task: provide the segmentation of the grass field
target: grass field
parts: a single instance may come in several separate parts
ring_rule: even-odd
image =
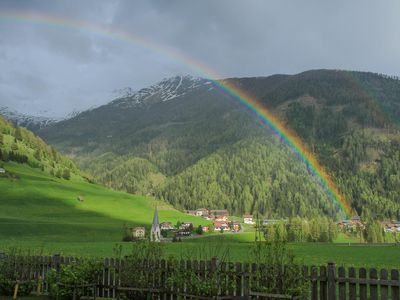
[[[39,170],[30,168],[26,166],[13,163],[9,163],[5,165],[6,170],[18,176],[20,180],[0,177],[0,237],[4,246],[6,240],[15,240],[34,243],[115,242],[121,241],[123,233],[123,225],[142,225],[147,226],[151,225],[155,204],[158,208],[160,221],[170,221],[174,223],[178,221],[189,221],[197,225],[205,221],[201,218],[189,216],[178,211],[163,202],[158,202],[148,197],[135,196],[125,193],[112,191],[101,186],[92,184],[77,180],[68,181],[49,176]],[[77,201],[78,195],[84,198],[83,202]]]
[[[154,205],[158,205],[160,221],[190,221],[197,225],[205,222],[204,219],[189,216],[178,211],[166,204],[147,197],[135,196],[109,190],[101,186],[86,183],[78,180],[68,181],[52,177],[38,170],[9,162],[5,168],[19,177],[19,179],[0,178],[0,252],[13,247],[31,250],[37,254],[58,254],[76,256],[95,256],[100,257],[113,256],[116,245],[122,245],[123,253],[127,255],[132,247],[132,243],[121,243],[123,224],[149,226],[152,220]],[[373,245],[357,244],[357,239],[350,239],[343,235],[338,235],[337,244],[320,244],[316,243],[290,244],[289,246],[296,256],[298,261],[310,265],[320,265],[332,260],[340,265],[400,268],[400,247],[392,245]],[[197,239],[185,240],[180,243],[163,243],[166,256],[201,258],[208,258],[215,255],[222,256],[227,250],[232,261],[247,261],[251,259],[251,251],[254,232],[239,234],[216,234]],[[84,203],[77,200],[78,196],[84,196]]]
[[[299,263],[310,265],[323,265],[329,262],[334,262],[339,265],[345,266],[370,267],[400,268],[400,246],[391,245],[341,244],[309,243],[298,243],[287,245],[295,255],[296,259]],[[229,258],[233,261],[251,261],[251,256],[252,242],[242,241],[243,237],[237,238],[226,235],[225,237],[207,237],[199,239],[187,240],[180,243],[164,243],[163,247],[166,257],[172,256],[180,258],[206,259],[215,256],[223,257],[226,251],[229,251]],[[108,257],[115,255],[114,248],[118,245],[122,246],[124,255],[129,254],[132,248],[132,243],[96,242],[42,242],[7,240],[0,240],[3,249],[16,246],[25,249],[35,249],[34,253],[47,255],[60,254],[73,256]]]

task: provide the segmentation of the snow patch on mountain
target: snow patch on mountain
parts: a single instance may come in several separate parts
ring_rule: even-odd
[[[213,83],[207,79],[189,76],[175,76],[175,77],[163,79],[163,80],[156,84],[138,91],[134,91],[130,88],[125,88],[117,91],[119,94],[110,104],[115,106],[124,108],[135,107],[142,104],[157,102],[165,102],[180,97],[193,90],[205,85]]]
[[[37,130],[50,125],[60,120],[57,119],[40,116],[35,116],[22,113],[20,113],[14,110],[7,107],[0,107],[0,115],[4,116],[4,117],[15,125],[18,126],[25,127],[32,130]]]

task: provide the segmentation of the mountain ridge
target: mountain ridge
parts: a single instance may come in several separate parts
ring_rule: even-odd
[[[82,168],[97,176],[100,181],[111,187],[142,193],[154,193],[177,206],[178,192],[191,198],[179,204],[186,208],[195,206],[196,191],[203,189],[196,181],[182,187],[178,182],[203,159],[210,157],[222,149],[228,149],[239,142],[254,139],[259,140],[258,146],[251,150],[259,161],[260,152],[254,150],[268,140],[271,133],[240,105],[214,86],[208,83],[176,92],[170,100],[168,92],[175,89],[165,88],[165,94],[156,88],[151,88],[149,93],[143,91],[143,99],[132,98],[133,106],[119,106],[114,103],[125,103],[130,99],[120,99],[41,130],[39,134],[67,154],[72,155]],[[396,149],[398,133],[398,126],[395,120],[400,117],[400,85],[398,80],[372,73],[332,70],[313,70],[293,75],[275,75],[267,77],[223,79],[232,82],[257,98],[273,113],[279,116],[288,128],[296,132],[325,167],[359,214],[379,211],[392,216],[400,213],[400,204],[396,199],[400,192],[390,178],[397,178],[397,171],[391,169],[389,173],[385,173],[382,161],[387,158],[397,165]],[[209,188],[213,183],[233,202],[240,198],[246,188],[237,177],[233,189],[226,190],[219,181],[202,183]],[[149,190],[141,190],[147,177],[135,177],[135,169],[140,170],[152,170],[147,175],[165,178],[155,186],[148,186]],[[286,191],[280,191],[281,196],[269,195],[269,211],[274,211],[281,197],[294,199],[289,193],[296,193],[288,187]],[[256,192],[269,188],[260,180],[261,189],[250,183],[246,202],[261,201]],[[278,178],[282,178],[291,171],[284,166],[279,172]],[[169,79],[172,87],[179,86],[179,76]],[[310,208],[311,199],[300,198],[299,202]],[[121,176],[128,178],[130,173],[133,179],[121,184]],[[275,210],[275,216],[285,215],[284,209]],[[379,178],[375,183],[370,179],[374,171]],[[102,162],[95,158],[106,154],[107,161]],[[218,173],[225,167],[216,160]],[[362,180],[362,189],[355,188],[357,180]],[[128,167],[123,161],[134,162],[134,166]],[[216,207],[216,199],[206,202]],[[385,186],[386,192],[376,185]],[[387,208],[379,207],[384,202]],[[269,169],[262,172],[273,172]],[[248,164],[255,164],[250,160]],[[136,158],[143,160],[130,160]]]

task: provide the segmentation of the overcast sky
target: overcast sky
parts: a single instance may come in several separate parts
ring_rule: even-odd
[[[278,73],[291,74],[318,68],[350,69],[400,75],[400,1],[360,1],[338,0],[334,1],[308,0],[301,1],[233,0],[179,0],[140,1],[132,0],[66,0],[62,1],[46,0],[0,0],[0,106],[7,106],[26,113],[61,116],[73,110],[80,110],[109,101],[113,90],[129,87],[140,89],[169,76],[186,74],[201,75],[194,70],[153,49],[91,32],[72,28],[28,22],[4,17],[9,12],[36,13],[87,22],[93,25],[99,25],[145,38],[155,44],[174,49],[210,67],[223,77],[262,76]]]

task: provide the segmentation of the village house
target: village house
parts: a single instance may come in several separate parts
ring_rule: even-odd
[[[341,229],[348,228],[350,224],[350,220],[341,220],[337,222],[336,221],[336,225]]]
[[[276,224],[281,220],[273,219],[264,219],[263,221],[263,225],[272,225]]]
[[[396,221],[383,221],[381,223],[383,227],[385,232],[395,233],[400,232],[400,222]]]
[[[145,228],[143,227],[133,227],[135,228],[131,228],[132,237],[135,238],[140,239],[145,237]]]
[[[192,232],[188,229],[179,229],[176,233],[176,237],[184,237],[191,236]]]
[[[201,217],[207,220],[211,220],[211,217],[209,213],[205,214],[204,213]]]
[[[248,214],[247,214],[243,216],[243,222],[246,224],[254,224],[253,217],[252,215]]]
[[[192,231],[193,229],[193,224],[190,222],[183,222],[179,225],[181,226],[177,229],[182,230],[187,230]]]
[[[191,215],[196,216],[196,212],[197,214],[196,210],[188,210],[185,212],[189,215]]]
[[[215,231],[219,231],[223,230],[224,231],[228,231],[229,229],[229,224],[225,221],[214,221],[214,229]]]
[[[209,226],[202,226],[202,231],[205,232],[209,232],[210,229]]]
[[[2,174],[6,173],[6,170],[4,168],[0,168],[0,174]]]
[[[241,228],[240,222],[233,221],[229,223],[230,227],[233,232],[238,232],[242,229]]]
[[[348,219],[342,220],[336,223],[339,228],[342,229],[349,231],[354,231],[358,229],[364,230],[365,228],[365,224],[362,222],[360,217],[358,216],[353,216],[349,221]]]
[[[228,220],[229,214],[227,210],[212,210],[210,211],[211,219],[212,219],[216,221],[222,221],[227,222]]]
[[[174,228],[171,222],[163,222],[160,224],[160,228],[162,231],[173,230]]]
[[[207,215],[209,215],[209,213],[208,209],[204,208],[200,208],[196,210],[196,216],[200,216],[201,217]]]

